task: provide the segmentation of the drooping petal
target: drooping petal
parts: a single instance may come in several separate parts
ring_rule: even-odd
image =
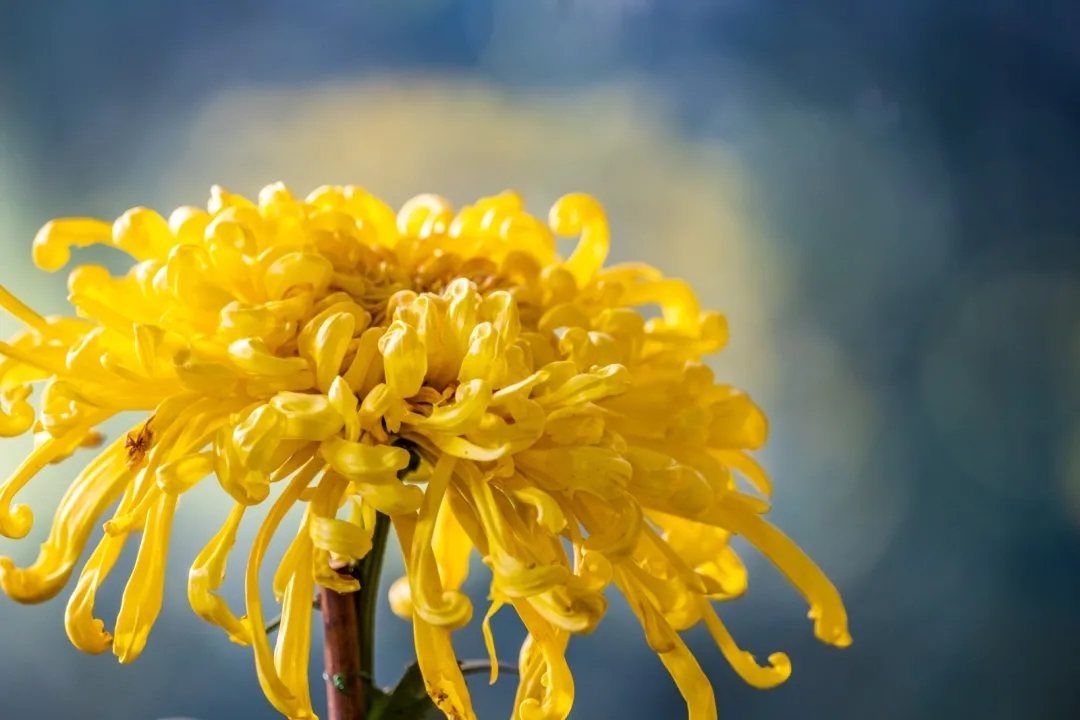
[[[114,631],[113,651],[121,663],[131,663],[141,654],[154,623],[161,609],[169,534],[177,500],[175,496],[161,494],[150,513],[143,531],[143,537],[133,570],[124,591]]]
[[[475,720],[470,695],[459,666],[450,638],[450,630],[445,627],[433,625],[414,615],[413,620],[413,631],[418,663],[424,678],[428,693],[435,705],[450,719]],[[405,558],[407,574],[411,577],[412,571],[414,521],[404,516],[397,516],[392,519]]]
[[[304,711],[302,700],[297,698],[278,672],[265,630],[265,624],[258,584],[259,572],[269,543],[288,510],[299,500],[301,494],[321,468],[321,463],[312,459],[293,476],[288,485],[271,507],[256,535],[249,556],[245,577],[245,592],[248,621],[252,636],[257,676],[264,693],[276,709],[286,716],[295,717]]]
[[[472,607],[468,598],[457,589],[449,589],[443,583],[432,544],[436,521],[444,494],[450,482],[456,460],[452,456],[442,455],[437,462],[426,491],[413,528],[411,532],[410,579],[413,613],[432,625],[456,629],[464,625],[471,619]],[[397,521],[399,526],[412,523],[411,518],[402,518]]]
[[[743,536],[771,560],[810,603],[809,617],[814,621],[814,633],[819,640],[838,647],[847,647],[851,642],[845,608],[837,590],[820,569],[787,536],[752,512],[727,497],[719,499],[709,512],[709,521]]]
[[[574,699],[574,681],[564,656],[569,634],[555,629],[534,611],[529,604],[521,600],[514,600],[513,604],[529,633],[530,651],[523,644],[518,695],[515,699],[515,717],[525,720],[563,720],[569,715]]]
[[[222,598],[215,593],[224,581],[228,555],[235,543],[237,531],[247,506],[236,504],[220,529],[198,555],[192,565],[188,577],[188,599],[193,610],[206,621],[225,630],[230,640],[246,646],[251,643],[250,627],[246,621],[237,617]]]
[[[281,619],[274,654],[274,666],[279,677],[292,696],[290,720],[314,719],[315,715],[312,709],[308,677],[311,637],[312,609],[311,604],[314,588],[313,574],[307,570],[311,567],[313,547],[310,537],[302,532],[298,537],[299,547],[296,568],[284,592]]]
[[[126,534],[116,535],[107,535],[103,537],[83,567],[75,587],[67,603],[65,613],[65,628],[68,638],[77,649],[90,654],[100,654],[108,649],[112,641],[112,634],[105,630],[104,622],[94,617],[94,606],[97,590],[101,587],[119,556],[126,539]]]
[[[744,681],[756,688],[770,688],[780,685],[791,676],[791,662],[785,653],[773,653],[768,656],[769,666],[763,667],[758,665],[752,654],[739,648],[709,602],[701,597],[699,601],[702,614],[710,634],[721,650],[725,658]]]
[[[455,591],[461,588],[468,576],[472,546],[471,541],[454,514],[448,502],[443,502],[439,507],[432,539],[432,548],[443,586],[448,590]]]
[[[488,654],[490,667],[489,684],[494,685],[498,679],[499,671],[499,663],[493,633],[491,627],[491,621],[494,616],[503,605],[503,601],[493,600],[488,611],[485,615],[482,624],[482,632],[486,649]]]
[[[616,572],[616,581],[646,633],[650,646],[658,655],[674,681],[687,704],[688,720],[715,720],[717,716],[714,694],[709,680],[684,642],[646,597],[637,588],[622,570]]]

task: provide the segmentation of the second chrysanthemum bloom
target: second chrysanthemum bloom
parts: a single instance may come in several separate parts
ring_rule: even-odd
[[[0,434],[36,433],[35,449],[0,490],[0,533],[20,538],[30,531],[31,513],[12,498],[40,469],[101,440],[95,428],[121,411],[144,411],[147,418],[88,463],[65,494],[37,561],[24,569],[0,558],[0,586],[17,601],[36,602],[57,594],[68,581],[96,523],[118,501],[103,538],[84,565],[67,606],[66,625],[73,644],[91,653],[111,649],[125,663],[140,655],[162,603],[166,552],[175,509],[185,490],[214,476],[234,507],[190,571],[188,599],[195,611],[240,643],[253,645],[259,681],[272,704],[290,718],[312,717],[308,677],[312,593],[317,583],[347,593],[358,586],[334,569],[368,554],[376,513],[389,515],[402,546],[408,574],[390,592],[393,608],[412,619],[418,661],[433,700],[450,718],[474,717],[450,635],[471,620],[473,605],[461,591],[474,550],[492,572],[490,599],[482,627],[493,653],[489,617],[511,606],[526,626],[515,718],[566,718],[575,692],[565,653],[570,636],[590,632],[605,614],[607,589],[621,591],[686,700],[692,719],[715,717],[712,687],[678,633],[703,622],[734,669],[755,687],[775,686],[791,674],[788,658],[777,652],[764,667],[736,645],[713,607],[744,592],[747,574],[727,540],[739,533],[770,558],[807,598],[817,638],[840,647],[850,642],[844,608],[834,587],[791,541],[762,519],[771,490],[767,476],[748,454],[765,442],[766,419],[745,394],[717,381],[701,359],[725,344],[724,318],[701,310],[690,287],[645,265],[604,266],[610,238],[602,209],[590,196],[567,195],[552,208],[548,224],[530,216],[513,192],[485,199],[456,213],[438,196],[419,196],[397,213],[358,187],[325,187],[300,200],[273,184],[254,203],[215,187],[207,210],[181,207],[167,219],[138,207],[111,224],[82,219],[56,220],[34,241],[34,261],[48,271],[67,264],[71,247],[103,242],[128,252],[137,262],[123,278],[91,265],[75,268],[68,283],[77,318],[42,318],[0,287],[0,304],[24,322],[27,329],[0,347]],[[275,649],[270,647],[258,578],[267,546],[289,510],[299,503],[305,513],[272,582],[284,614]],[[271,503],[247,558],[245,615],[239,616],[216,594],[247,508]],[[94,598],[128,538],[141,532],[139,552],[111,633],[94,616]],[[581,236],[568,259],[557,257],[554,236]],[[32,388],[40,387],[40,412],[31,407]],[[659,317],[644,319],[645,305],[659,306]]]

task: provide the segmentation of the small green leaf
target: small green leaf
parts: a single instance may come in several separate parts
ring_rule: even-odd
[[[436,720],[441,717],[440,711],[427,695],[425,683],[418,666],[415,662],[408,667],[396,687],[386,693],[373,688],[374,696],[369,709],[369,720]],[[491,664],[486,660],[467,660],[459,663],[464,675],[490,672]],[[502,671],[512,674],[517,674],[517,667],[508,665],[499,665]]]
[[[441,715],[437,708],[427,695],[424,681],[418,666],[414,663],[408,667],[395,688],[388,693],[379,695],[373,700],[369,713],[370,720],[437,720]]]

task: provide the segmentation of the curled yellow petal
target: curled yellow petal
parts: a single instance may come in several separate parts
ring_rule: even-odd
[[[438,514],[443,497],[449,485],[456,460],[452,456],[442,455],[437,462],[418,512],[415,527],[409,530],[412,534],[410,571],[411,595],[414,614],[431,624],[456,629],[468,623],[472,614],[472,607],[468,598],[456,588],[448,588],[443,584],[432,543]],[[399,519],[398,526],[412,522],[412,519]]]
[[[283,256],[274,261],[267,269],[264,278],[267,295],[272,299],[280,299],[292,288],[306,286],[316,293],[323,291],[332,279],[333,268],[328,259],[314,253],[294,252]]]
[[[462,459],[480,462],[492,462],[504,457],[511,451],[510,443],[506,443],[493,447],[482,446],[460,437],[435,434],[429,437],[434,445],[445,454]]]
[[[498,373],[498,364],[501,359],[500,355],[504,350],[505,346],[502,338],[497,335],[490,322],[483,322],[473,327],[466,344],[467,348],[462,359],[458,372],[458,379],[463,383],[475,380],[494,380]]]
[[[565,264],[566,269],[572,274],[579,287],[584,287],[601,267],[608,253],[610,242],[608,226],[603,210],[597,201],[591,197],[583,194],[568,194],[559,199],[551,209],[549,216],[549,223],[553,232],[565,236],[581,233],[578,244]]]
[[[251,470],[268,471],[274,468],[275,455],[287,433],[294,435],[299,433],[293,426],[299,423],[295,419],[291,422],[276,406],[263,405],[256,408],[234,427],[231,434],[231,444],[240,463]]]
[[[263,339],[247,337],[234,341],[228,347],[229,356],[238,367],[247,372],[263,376],[278,377],[286,377],[306,372],[308,368],[307,364],[303,359],[296,357],[280,357],[272,353]]]
[[[314,515],[309,520],[309,531],[314,547],[331,553],[350,563],[365,557],[372,547],[372,536],[370,531],[346,520]]]
[[[392,475],[380,478],[368,477],[372,482],[361,480],[354,481],[354,487],[363,500],[381,513],[391,516],[416,512],[422,502],[423,493],[417,486],[402,484]]]
[[[338,472],[350,478],[356,478],[370,476],[380,476],[399,471],[409,465],[409,452],[403,448],[387,445],[371,445],[335,437],[327,440],[319,447],[322,457]]]
[[[259,504],[269,495],[270,475],[264,471],[245,467],[233,443],[233,435],[228,428],[221,428],[214,439],[213,452],[215,473],[223,489],[237,502],[247,505]]]
[[[435,432],[450,435],[463,434],[478,425],[491,400],[492,394],[489,385],[481,380],[474,380],[460,384],[456,390],[453,403],[435,408],[430,416],[409,415],[404,421],[419,428],[426,432]]]
[[[381,381],[383,369],[379,347],[384,331],[382,327],[373,327],[364,331],[357,342],[354,355],[343,377],[348,385],[358,391],[368,392]]]
[[[102,414],[93,414],[87,420],[75,425],[58,438],[49,438],[31,452],[0,487],[0,534],[10,538],[22,538],[29,532],[33,523],[33,514],[29,507],[22,505],[12,505],[14,496],[43,468],[58,458],[71,453],[86,436],[92,426],[102,419]]]
[[[29,386],[16,386],[8,390],[0,391],[0,437],[13,437],[23,434],[31,428],[35,418],[33,408],[27,400],[32,392]]]
[[[270,404],[285,420],[282,437],[318,441],[332,437],[344,425],[344,420],[325,395],[290,392],[280,392],[272,399]]]
[[[328,398],[335,409],[344,421],[344,438],[350,441],[356,441],[359,437],[361,430],[360,419],[358,409],[358,401],[356,396],[343,378],[339,376],[331,384],[328,394]]]
[[[238,375],[234,368],[222,362],[201,357],[197,353],[185,348],[173,356],[173,368],[178,378],[184,387],[192,391],[206,394],[215,393],[221,393],[232,388],[238,379]]]
[[[44,542],[34,563],[25,568],[18,568],[7,558],[0,558],[0,586],[8,596],[21,602],[40,602],[53,597],[67,581],[98,519],[108,506],[117,499],[131,478],[127,463],[123,440],[116,442],[82,471],[66,491],[58,506],[48,538]]]
[[[522,646],[519,687],[515,703],[515,718],[522,720],[562,720],[568,717],[573,704],[575,691],[573,678],[565,658],[568,634],[553,628],[526,601],[514,600],[513,604],[529,633],[529,640]]]
[[[124,212],[112,225],[112,244],[139,260],[167,254],[174,244],[175,240],[167,222],[162,216],[153,210],[143,207],[136,207]]]
[[[70,247],[85,247],[95,244],[112,244],[112,227],[109,223],[87,218],[66,218],[49,221],[39,230],[33,241],[33,258],[35,265],[44,270],[51,272],[61,269],[70,259]]]
[[[537,401],[545,406],[575,405],[600,399],[623,392],[630,381],[630,373],[623,365],[613,364],[597,368],[570,378],[550,392],[536,397]]]
[[[434,194],[422,194],[412,198],[403,205],[397,215],[397,226],[400,234],[424,238],[432,234],[445,232],[448,227],[452,217],[452,208],[446,199]]]
[[[742,679],[753,687],[765,689],[778,686],[787,680],[791,673],[791,663],[785,653],[773,653],[768,656],[769,666],[764,668],[758,665],[752,654],[739,648],[709,602],[703,598],[698,598],[702,616],[713,639],[721,650],[725,658]]]
[[[665,324],[681,330],[691,330],[697,327],[700,317],[700,309],[695,293],[685,281],[671,278],[648,281],[628,286],[623,301],[631,305],[640,305],[654,302],[660,306]]]

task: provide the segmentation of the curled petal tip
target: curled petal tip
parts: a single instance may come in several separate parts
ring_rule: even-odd
[[[745,682],[756,689],[772,689],[786,682],[791,677],[792,667],[790,660],[786,654],[781,652],[771,653],[768,658],[768,665],[764,666],[759,665],[753,654],[747,651],[739,651],[736,655],[729,656],[729,660],[736,671]]]
[[[779,673],[784,675],[785,679],[790,676],[792,667],[791,661],[786,653],[780,652],[769,654],[768,660],[773,669]]]
[[[20,539],[26,536],[32,528],[34,517],[31,508],[22,504],[17,504],[6,508],[0,507],[0,534],[11,539]]]
[[[17,602],[31,604],[43,602],[54,596],[60,589],[61,583],[51,582],[39,571],[33,568],[18,568],[10,558],[2,557],[0,561],[0,588],[4,593]]]

